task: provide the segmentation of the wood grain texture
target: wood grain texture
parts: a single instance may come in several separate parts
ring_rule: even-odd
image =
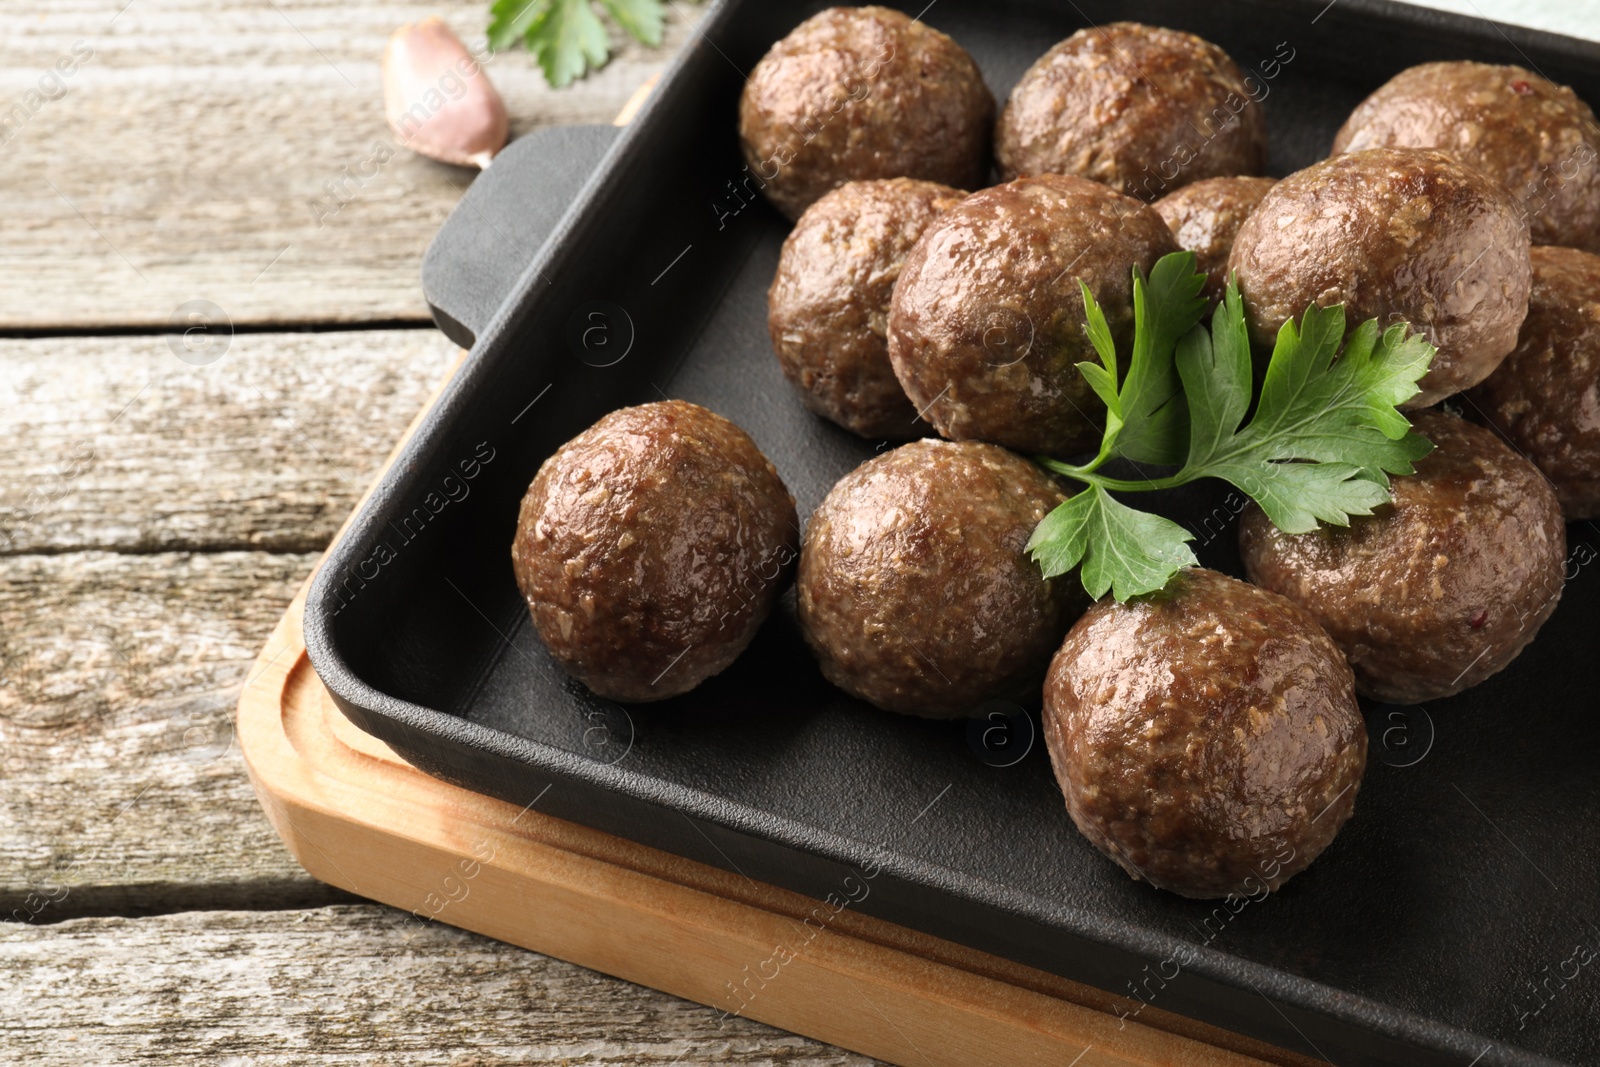
[[[635,1065],[649,1067],[712,1063],[792,1067],[867,1067],[871,1060],[700,1006],[442,925],[417,923],[402,912],[369,904],[304,911],[191,913],[139,919],[80,919],[45,929],[0,925],[0,1045],[9,1060],[45,1067],[91,1063],[144,1064],[362,1065],[441,1064],[469,1067],[509,1064]]]
[[[395,906],[419,920],[433,918],[909,1067],[1040,1067],[1082,1061],[1085,1067],[1262,1067],[1263,1062],[1308,1067],[1306,1058],[1153,1008],[1126,1019],[1136,1002],[869,916],[845,900],[866,901],[878,870],[857,870],[824,902],[543,814],[536,794],[527,806],[499,801],[425,776],[344,718],[310,667],[301,632],[302,594],[269,638],[239,702],[238,739],[263,807],[291,851],[317,877]]]
[[[0,918],[48,922],[74,915],[206,907],[292,906],[348,898],[311,880],[285,851],[260,812],[233,737],[232,709],[255,654],[317,558],[314,554],[69,554],[0,558]]]
[[[210,364],[195,367],[173,355],[175,336],[75,337],[0,340],[0,555],[99,549],[128,552],[252,549],[301,552],[322,550],[375,475],[385,454],[457,359],[458,349],[433,329],[307,333],[244,333],[210,338],[222,355]]]
[[[0,741],[0,916],[52,922],[78,914],[135,913],[193,907],[285,907],[348,898],[310,878],[282,848],[261,816],[232,739],[231,709],[259,646],[402,432],[459,357],[456,348],[432,330],[237,335],[214,363],[196,367],[176,358],[165,337],[70,337],[0,342]],[[275,551],[229,551],[240,545]]]
[[[312,323],[428,319],[417,277],[422,252],[475,172],[426,160],[394,147],[383,116],[378,58],[394,27],[437,13],[471,46],[482,47],[488,4],[448,0],[389,3],[370,0],[17,0],[0,21],[0,120],[14,116],[0,131],[0,184],[7,190],[7,209],[0,221],[0,329],[166,325],[178,304],[199,298],[213,301],[236,323]],[[493,58],[485,67],[508,105],[514,136],[541,125],[610,121],[639,83],[661,70],[689,37],[704,7],[672,3],[664,46],[653,51],[615,38],[615,59],[602,71],[562,92],[548,89],[528,52],[518,49]],[[74,68],[69,77],[49,74],[58,61]]]

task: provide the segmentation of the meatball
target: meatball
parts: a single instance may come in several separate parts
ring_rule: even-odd
[[[1252,177],[1224,177],[1203,180],[1186,186],[1156,202],[1153,207],[1167,224],[1180,248],[1196,253],[1198,269],[1208,275],[1204,296],[1219,301],[1226,290],[1228,257],[1237,231],[1275,183],[1275,179]]]
[[[1571,91],[1519,66],[1458,61],[1430,63],[1404,70],[1361,103],[1341,127],[1332,146],[1335,153],[1381,147],[1433,147],[1447,152],[1504,184],[1520,202],[1531,223],[1531,239],[1537,244],[1571,245],[1600,253],[1600,127],[1592,109]]]
[[[1180,572],[1163,592],[1122,604],[1104,598],[1078,621],[1052,661],[1044,690],[1044,736],[1071,818],[1085,836],[1133,877],[1187,897],[1255,896],[1278,888],[1322,853],[1351,814],[1366,762],[1366,734],[1349,669],[1338,649],[1308,613],[1284,598],[1207,569]]]
[[[947,186],[907,178],[846,183],[809,207],[786,240],[768,299],[768,325],[773,345],[785,373],[810,409],[865,437],[893,439],[917,437],[928,430],[896,379],[887,351],[887,321],[891,292],[906,255],[931,221],[967,194]]]
[[[1489,378],[1468,393],[1468,416],[1489,426],[1541,469],[1551,482],[1568,521],[1600,518],[1600,256],[1569,248],[1535,247],[1531,254],[1533,270],[1529,311],[1514,351]]]
[[[1067,496],[1054,480],[1032,463],[991,444],[922,440],[868,460],[836,484],[808,522],[798,577],[798,612],[803,633],[830,682],[883,709],[931,717],[970,715],[984,699],[999,696],[1022,699],[1036,693],[1048,658],[1083,602],[1074,577],[1047,581],[1024,547],[1037,524]]]
[[[995,151],[1003,178],[1049,173],[1080,175],[1149,202],[1180,186],[1209,177],[1262,174],[1268,157],[1264,110],[1252,99],[1241,70],[1219,47],[1191,34],[1129,22],[1119,22],[1077,31],[1038,59],[1014,87],[997,123]]]
[[[749,643],[785,585],[795,559],[798,527],[794,501],[773,467],[746,433],[726,419],[690,402],[664,401],[614,411],[557,450],[541,467],[522,502],[512,552],[515,575],[538,632],[553,657],[600,696],[621,701],[653,701],[681,694],[728,667]]]
[[[771,202],[792,220],[825,193],[849,180],[912,177],[970,189],[984,183],[995,102],[972,58],[949,37],[891,8],[871,6],[830,8],[805,21],[764,55],[745,83],[739,103],[739,129],[744,157]]]
[[[1240,517],[1240,550],[1250,580],[1300,603],[1317,619],[1346,654],[1362,695],[1395,704],[1410,704],[1453,695],[1499,672],[1519,654],[1554,610],[1564,585],[1566,540],[1559,502],[1541,473],[1485,429],[1441,412],[1424,412],[1413,423],[1437,447],[1416,464],[1416,475],[1394,479],[1393,502],[1371,516],[1354,518],[1349,528],[1326,527],[1300,535],[1283,534],[1252,503]]]
[[[1515,345],[1518,330],[1526,314],[1530,279],[1528,226],[1520,208],[1502,186],[1451,157],[1433,150],[1394,148],[1339,155],[1288,176],[1271,189],[1237,232],[1227,267],[1236,273],[1247,307],[1252,340],[1269,349],[1280,326],[1312,303],[1325,307],[1343,303],[1349,329],[1372,317],[1384,327],[1405,320],[1439,349],[1409,408],[1425,408],[1486,378]]]
[[[1168,229],[1153,209],[1088,180],[1068,176],[1042,175],[979,191],[936,219],[908,255],[893,293],[889,318],[889,351],[894,370],[914,406],[947,438],[985,440],[1025,452],[1070,453],[1092,449],[1099,441],[1104,408],[1075,366],[1079,361],[1097,359],[1085,332],[1085,310],[1078,281],[1085,283],[1103,309],[1114,338],[1124,350],[1132,334],[1131,269],[1149,270],[1162,255],[1178,250]]]

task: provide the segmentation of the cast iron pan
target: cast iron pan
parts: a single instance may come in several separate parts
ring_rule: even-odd
[[[765,295],[787,224],[749,191],[735,138],[735,104],[743,76],[770,44],[818,7],[729,0],[717,6],[633,126],[540,131],[513,144],[473,185],[428,252],[423,285],[442,329],[474,351],[322,570],[306,609],[306,637],[314,665],[346,715],[431,774],[539,810],[821,898],[840,889],[852,869],[876,871],[863,911],[1128,996],[1128,1013],[1146,1002],[1341,1064],[1440,1065],[1596,1062],[1600,1050],[1600,958],[1600,890],[1600,788],[1593,768],[1600,741],[1591,659],[1600,622],[1599,529],[1573,524],[1571,577],[1557,613],[1513,667],[1464,695],[1418,708],[1366,707],[1372,755],[1354,817],[1329,851],[1273,898],[1239,908],[1184,900],[1129,880],[1071,827],[1029,711],[970,727],[878,713],[825,684],[796,632],[791,595],[732,669],[682,698],[628,709],[595,697],[552,664],[530,627],[508,560],[518,500],[543,458],[610,409],[666,397],[693,399],[745,426],[779,468],[806,516],[837,478],[880,448],[807,414],[782,378],[765,334]],[[1059,7],[1006,0],[939,0],[924,17],[972,51],[998,98],[1049,45],[1088,23],[1127,17],[1201,32],[1265,79],[1275,175],[1319,159],[1351,106],[1402,67],[1437,58],[1522,62],[1600,103],[1600,46],[1372,0],[1072,3]],[[1203,563],[1238,574],[1229,491],[1202,484],[1159,502],[1196,532]]]

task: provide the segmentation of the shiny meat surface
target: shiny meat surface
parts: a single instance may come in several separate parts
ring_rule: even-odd
[[[1393,480],[1394,502],[1344,528],[1326,527],[1301,535],[1282,534],[1253,504],[1240,517],[1240,550],[1250,580],[1300,603],[1317,619],[1346,654],[1362,695],[1397,704],[1412,704],[1455,694],[1501,671],[1522,651],[1557,605],[1565,580],[1566,535],[1559,504],[1548,482],[1532,464],[1515,454],[1489,431],[1443,412],[1423,412],[1412,420],[1418,431],[1435,443],[1435,451],[1417,463],[1417,474]]]
[[[1083,178],[1044,174],[979,191],[936,219],[907,257],[893,294],[889,319],[889,352],[896,374],[914,406],[947,438],[995,442],[1026,453],[1072,454],[1098,445],[1105,409],[1076,368],[1078,361],[1097,359],[1084,331],[1085,312],[1079,280],[1095,295],[1123,352],[1132,332],[1131,271],[1136,266],[1147,272],[1161,256],[1178,249],[1165,223],[1151,208]]]
[[[1148,203],[1185,184],[1211,177],[1262,174],[1267,160],[1266,116],[1237,65],[1219,47],[1191,34],[1127,21],[1079,30],[1039,58],[1014,87],[997,124],[995,151],[1003,179],[1047,173],[1071,174],[1094,180]]]
[[[883,709],[933,717],[968,716],[987,697],[1004,697],[1032,702],[1051,652],[1084,603],[1075,575],[1047,581],[1024,549],[1035,526],[1067,494],[1033,463],[990,444],[925,440],[908,444],[864,463],[837,483],[808,522],[797,585],[801,628],[829,681]]]
[[[1492,375],[1468,394],[1465,415],[1499,432],[1512,447],[1534,462],[1550,478],[1568,521],[1600,518],[1600,256],[1568,248],[1536,247],[1532,251],[1533,278],[1528,317],[1522,326],[1517,347]]]
[[[1530,279],[1528,226],[1520,208],[1502,186],[1446,154],[1426,149],[1388,148],[1335,156],[1289,176],[1272,188],[1238,230],[1227,268],[1236,271],[1249,314],[1252,340],[1268,348],[1282,323],[1301,314],[1308,305],[1345,304],[1347,328],[1376,317],[1382,327],[1405,320],[1440,349],[1410,408],[1426,407],[1485,379],[1512,349],[1526,311]]]
[[[1455,61],[1424,64],[1401,72],[1360,104],[1340,129],[1332,146],[1335,153],[1379,147],[1431,147],[1446,151],[1505,185],[1525,208],[1535,244],[1569,245],[1600,253],[1600,126],[1591,107],[1566,88],[1520,66]]]
[[[772,343],[785,373],[810,409],[865,437],[903,440],[932,431],[909,402],[893,371],[887,352],[887,322],[891,293],[906,256],[928,225],[967,194],[948,186],[908,179],[846,183],[809,207],[786,239],[768,298],[768,323]]]
[[[762,191],[787,217],[794,219],[824,194],[849,180],[912,177],[970,189],[985,183],[995,103],[974,61],[951,37],[884,6],[830,8],[810,18],[772,47],[746,80],[739,103],[739,130],[744,158]]]
[[[726,668],[744,650],[787,583],[799,547],[794,502],[772,465],[743,431],[723,417],[684,401],[663,401],[614,411],[560,448],[541,467],[522,502],[512,552],[515,574],[540,636],[554,658],[599,695],[621,701],[653,701],[680,694]]]
[[[1051,663],[1045,689],[1044,734],[1072,818],[1084,835],[1134,877],[1187,897],[1262,896],[1305,868],[1327,847],[1352,812],[1366,761],[1366,733],[1344,657],[1308,613],[1282,597],[1212,571],[1196,569],[1181,572],[1163,592],[1120,604],[1106,597],[1079,619]]]
[[[1226,289],[1228,259],[1237,231],[1275,183],[1275,179],[1254,177],[1224,177],[1204,180],[1186,186],[1156,202],[1153,207],[1167,224],[1180,248],[1196,253],[1197,269],[1208,275],[1204,296],[1219,301]]]

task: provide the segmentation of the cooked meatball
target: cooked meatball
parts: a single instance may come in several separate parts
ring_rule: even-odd
[[[932,717],[970,715],[986,697],[1026,698],[1036,691],[1050,655],[1083,602],[1074,576],[1048,581],[1024,549],[1035,527],[1067,494],[1033,463],[991,444],[922,440],[871,459],[839,481],[812,516],[806,531],[797,586],[799,617],[804,635],[830,681],[857,697],[888,710]]]
[[[1537,244],[1571,245],[1600,253],[1600,127],[1591,108],[1571,91],[1519,66],[1457,61],[1424,64],[1401,72],[1360,104],[1340,129],[1333,144],[1334,153],[1392,146],[1439,148],[1503,183],[1522,205],[1531,223],[1531,238]]]
[[[1600,518],[1600,256],[1568,248],[1536,247],[1532,250],[1532,287],[1528,317],[1523,323],[1517,347],[1492,375],[1468,394],[1467,415],[1497,431],[1549,477],[1568,521]]]
[[[1075,367],[1079,361],[1096,359],[1084,329],[1085,310],[1079,286],[1081,278],[1102,307],[1114,337],[1125,352],[1132,330],[1131,269],[1149,271],[1160,256],[1178,250],[1168,229],[1153,209],[1091,181],[1070,176],[1042,175],[979,191],[936,219],[908,255],[892,297],[889,319],[889,351],[894,370],[914,406],[947,438],[987,440],[1024,452],[1073,453],[1094,447],[1100,439],[1104,408]]]
[[[541,467],[522,502],[512,552],[515,575],[538,632],[553,657],[600,696],[621,701],[654,701],[684,693],[729,666],[749,643],[786,584],[797,554],[798,526],[794,502],[772,465],[743,431],[723,417],[684,401],[666,401],[617,410],[558,449]]]
[[[950,187],[910,178],[846,183],[809,207],[784,243],[779,266],[768,295],[768,324],[772,342],[786,376],[798,387],[805,403],[814,411],[863,436],[888,439],[916,438],[929,430],[906,397],[889,361],[886,336],[890,294],[908,252],[932,220],[967,194]]]
[[[1227,261],[1238,229],[1275,183],[1275,179],[1252,177],[1224,177],[1203,180],[1186,186],[1156,202],[1153,207],[1167,224],[1180,248],[1196,253],[1198,269],[1208,275],[1205,294],[1209,299],[1220,300],[1225,291],[1227,282]]]
[[[1324,527],[1299,536],[1281,533],[1253,503],[1240,516],[1240,549],[1250,580],[1302,604],[1322,625],[1347,656],[1362,695],[1391,703],[1411,704],[1453,695],[1501,671],[1522,651],[1555,608],[1564,581],[1565,529],[1556,495],[1538,470],[1484,429],[1442,412],[1423,412],[1412,422],[1437,448],[1416,464],[1416,474],[1393,480],[1394,501],[1371,516],[1354,518],[1349,528]]]
[[[995,151],[1003,178],[1049,173],[1079,175],[1149,202],[1183,185],[1209,177],[1262,174],[1268,157],[1265,112],[1252,98],[1241,70],[1220,48],[1192,34],[1130,22],[1119,22],[1077,31],[1038,59],[1014,87],[997,123]]]
[[[1322,853],[1351,814],[1366,762],[1366,733],[1344,657],[1312,617],[1289,600],[1213,571],[1196,569],[1181,572],[1163,592],[1120,604],[1107,597],[1084,613],[1051,662],[1044,692],[1044,736],[1071,818],[1085,836],[1133,877],[1187,897],[1255,896],[1278,888]]]
[[[830,8],[805,21],[764,55],[745,83],[738,108],[743,155],[771,203],[793,220],[825,193],[849,180],[912,177],[969,189],[985,183],[995,102],[972,58],[949,37],[897,11],[879,6]]]
[[[1383,327],[1405,320],[1439,349],[1409,408],[1421,408],[1478,383],[1492,372],[1513,348],[1526,311],[1530,280],[1528,223],[1504,187],[1451,157],[1433,150],[1393,148],[1339,155],[1288,176],[1272,188],[1238,230],[1227,267],[1237,273],[1254,343],[1268,350],[1280,326],[1313,302],[1324,307],[1344,303],[1348,329],[1375,317]]]

